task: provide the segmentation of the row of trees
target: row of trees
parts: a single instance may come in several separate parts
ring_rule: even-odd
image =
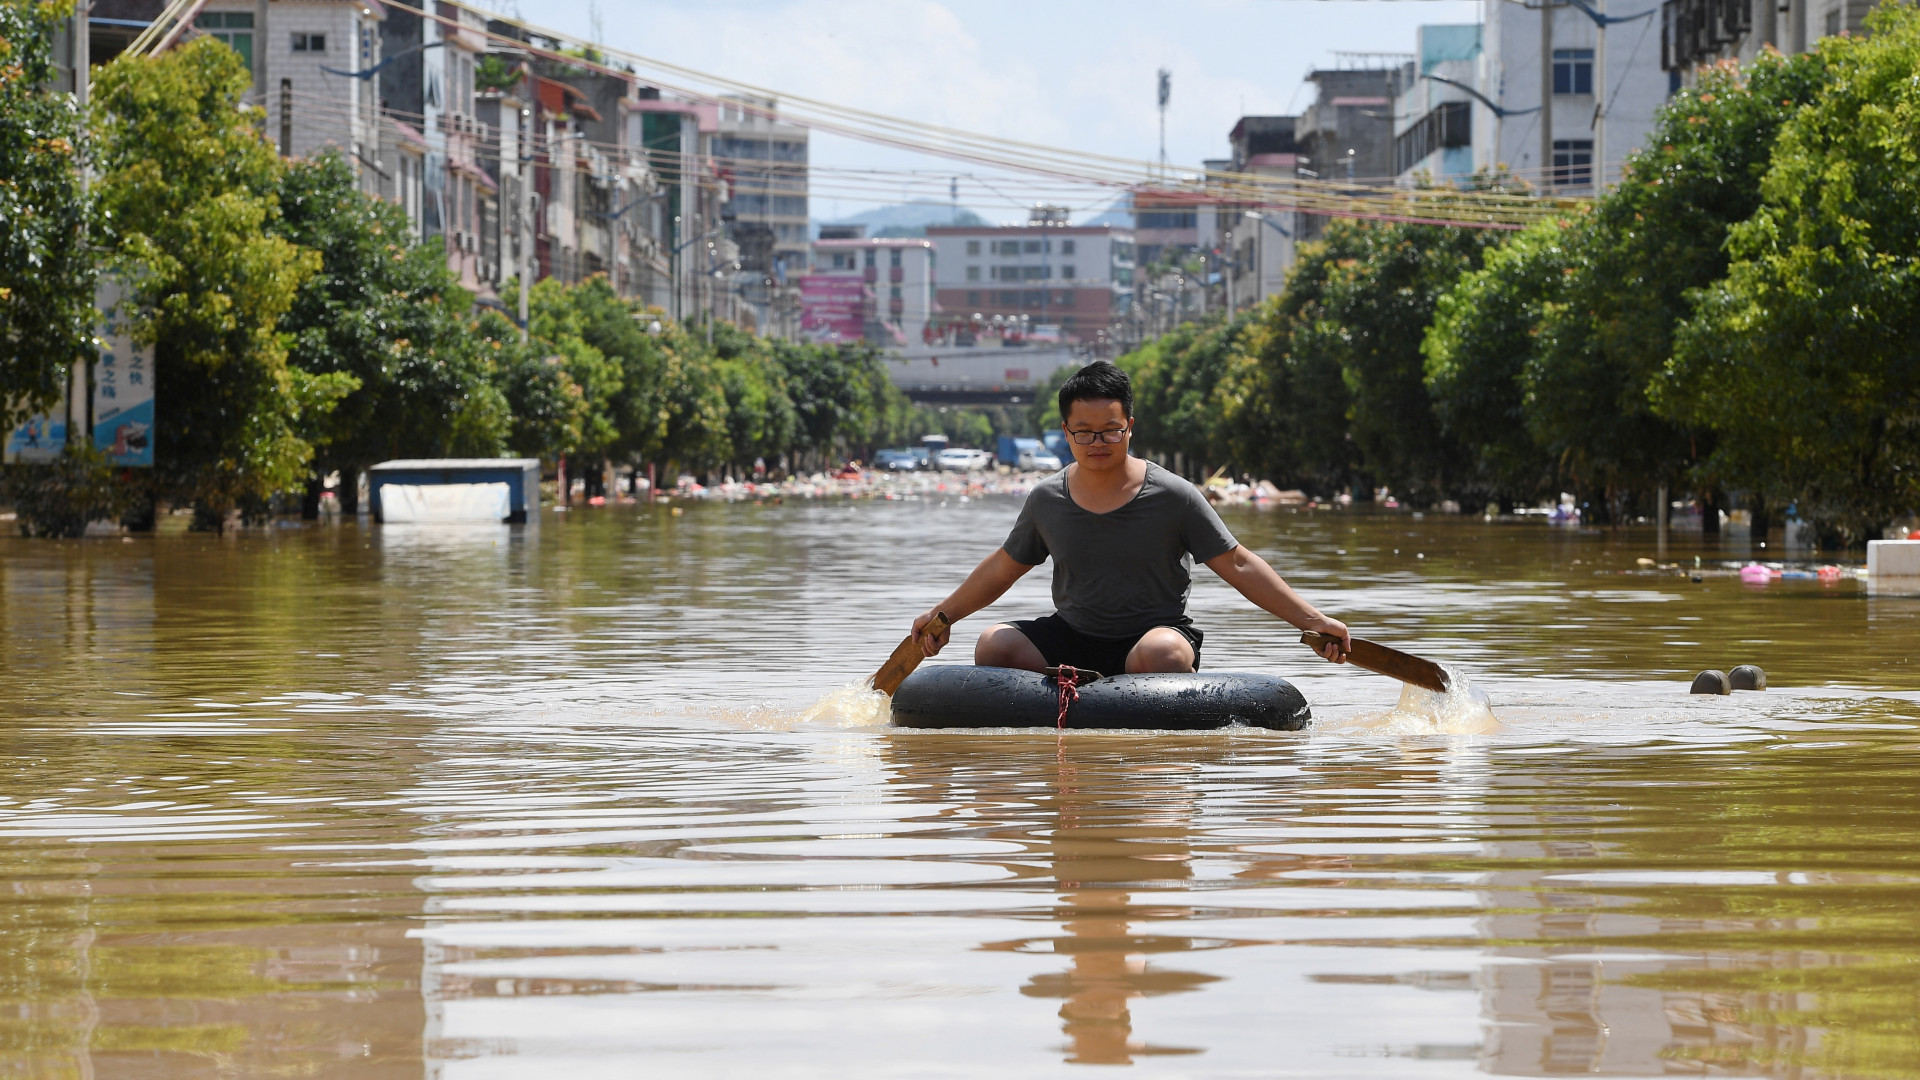
[[[0,346],[0,421],[8,428],[57,403],[73,367],[92,361],[96,275],[119,274],[135,297],[134,335],[151,345],[157,406],[154,469],[117,472],[80,444],[57,466],[9,466],[6,489],[28,531],[72,533],[108,513],[151,524],[156,504],[193,505],[199,527],[219,528],[235,512],[262,514],[275,494],[304,491],[315,510],[322,478],[397,457],[523,455],[576,461],[594,484],[602,462],[654,462],[698,470],[753,462],[815,464],[936,429],[940,417],[913,407],[889,384],[875,352],[769,341],[725,324],[691,330],[618,296],[601,277],[571,286],[547,279],[532,288],[528,333],[460,288],[437,242],[418,243],[401,208],[358,192],[353,172],[339,156],[283,161],[260,135],[261,112],[241,104],[252,83],[243,60],[208,37],[154,59],[120,59],[98,71],[90,117],[51,85],[51,35],[64,13],[57,4],[0,0]]]
[[[1890,4],[1873,18],[1870,36],[1826,38],[1813,53],[1707,68],[1669,103],[1617,186],[1589,210],[1516,233],[1339,222],[1302,254],[1283,295],[1236,319],[1179,329],[1122,359],[1136,378],[1141,439],[1147,448],[1323,491],[1387,485],[1416,503],[1530,500],[1563,488],[1579,493],[1603,519],[1652,510],[1656,490],[1693,494],[1709,512],[1742,501],[1763,521],[1792,505],[1830,540],[1859,543],[1920,504],[1920,132],[1920,13]]]

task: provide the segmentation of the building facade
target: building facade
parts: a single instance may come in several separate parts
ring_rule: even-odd
[[[1136,252],[1133,232],[1112,226],[1071,226],[1060,208],[1037,208],[1025,226],[931,226],[926,231],[934,253],[937,312],[933,338],[964,344],[979,337],[1012,335],[1021,340],[1096,343],[1128,313],[1132,301]]]
[[[1483,52],[1472,104],[1476,167],[1503,168],[1540,189],[1583,194],[1619,182],[1621,166],[1632,151],[1644,145],[1655,115],[1679,83],[1661,68],[1656,8],[1650,0],[1621,0],[1584,7],[1569,5],[1527,8],[1497,0],[1483,0]]]
[[[815,240],[811,268],[796,277],[802,300],[800,332],[805,339],[821,342],[863,341],[891,350],[935,341],[935,247],[931,240],[915,238],[846,238]]]

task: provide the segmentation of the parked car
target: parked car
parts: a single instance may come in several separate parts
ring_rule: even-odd
[[[992,455],[985,451],[961,448],[950,448],[939,451],[935,456],[937,467],[946,471],[974,471],[986,469],[993,461]]]
[[[1060,459],[1051,452],[1043,449],[1036,450],[1024,450],[1020,453],[1017,465],[1019,469],[1028,471],[1057,472],[1063,467]]]
[[[890,471],[912,471],[923,467],[924,459],[913,450],[903,449],[881,449],[874,452],[873,463],[875,468]]]

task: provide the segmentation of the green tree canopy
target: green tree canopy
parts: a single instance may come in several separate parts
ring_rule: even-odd
[[[1874,14],[1869,37],[1824,39],[1814,61],[1827,69],[1812,103],[1793,111],[1779,131],[1755,215],[1732,229],[1727,276],[1696,294],[1694,313],[1679,331],[1675,355],[1654,387],[1655,401],[1665,414],[1712,428],[1719,437],[1718,461],[1733,478],[1798,499],[1803,514],[1855,542],[1876,536],[1884,523],[1920,502],[1920,245],[1920,13],[1908,6],[1888,6]]]
[[[273,232],[282,163],[256,129],[260,110],[242,107],[252,79],[240,57],[217,40],[202,38],[155,58],[121,57],[102,71],[98,80],[100,201],[118,257],[133,276],[138,304],[135,334],[154,345],[156,481],[158,493],[193,500],[202,524],[217,524],[230,509],[300,484],[313,447],[302,437],[355,383],[349,374],[310,376],[289,364],[279,326],[303,283],[320,266],[320,256]]]
[[[315,467],[321,474],[339,468],[346,476],[384,459],[409,457],[492,457],[503,452],[509,421],[506,400],[495,384],[490,352],[471,323],[472,296],[460,288],[438,244],[415,244],[404,209],[358,191],[353,171],[338,153],[290,163],[279,180],[277,234],[321,255],[321,268],[300,287],[280,326],[289,335],[289,360],[305,373],[349,375],[357,386],[308,435],[319,448]]]
[[[29,0],[0,0],[0,433],[7,432],[30,415],[50,407],[59,397],[72,364],[90,355],[89,343],[93,330],[93,254],[88,238],[91,207],[82,189],[80,169],[81,119],[70,94],[49,89],[55,74],[51,43],[62,21],[71,15],[71,5]]]

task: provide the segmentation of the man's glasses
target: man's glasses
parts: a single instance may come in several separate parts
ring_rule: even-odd
[[[1129,434],[1130,428],[1122,428],[1099,431],[1072,431],[1068,433],[1074,443],[1085,446],[1092,445],[1097,441],[1103,441],[1110,444],[1120,443]]]

